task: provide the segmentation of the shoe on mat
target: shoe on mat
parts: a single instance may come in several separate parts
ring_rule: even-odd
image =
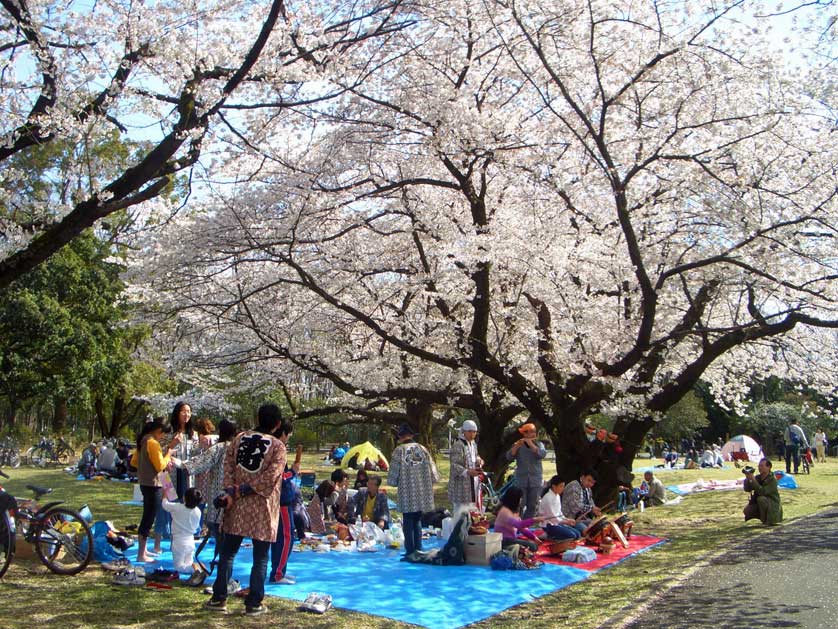
[[[327,594],[320,594],[317,598],[313,606],[313,611],[321,614],[325,612],[332,607],[332,597]]]
[[[146,580],[142,577],[137,575],[134,570],[123,570],[118,572],[114,575],[112,583],[116,585],[127,586],[140,586],[145,585]]]
[[[205,608],[213,611],[222,612],[227,612],[227,607],[226,600],[219,600],[212,598],[204,604]]]
[[[235,579],[229,579],[228,584],[227,590],[228,596],[232,595],[241,590],[241,585],[239,581]]]
[[[269,609],[263,604],[252,607],[250,606],[246,606],[245,611],[245,615],[250,616],[255,616],[265,614]]]
[[[192,574],[185,584],[191,587],[198,587],[202,585],[208,576],[208,574],[206,571],[199,569]]]
[[[131,562],[127,558],[121,557],[122,558],[117,558],[109,562],[105,562],[100,565],[105,570],[116,572],[128,569],[132,567]]]
[[[284,585],[291,585],[296,584],[296,577],[295,577],[291,575],[285,575],[283,578],[276,582],[276,583]]]

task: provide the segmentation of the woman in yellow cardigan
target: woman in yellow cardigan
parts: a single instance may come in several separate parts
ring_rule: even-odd
[[[138,529],[138,554],[137,561],[141,563],[154,561],[146,552],[147,540],[158,510],[162,507],[162,485],[158,476],[160,472],[166,470],[170,463],[169,453],[164,454],[160,445],[164,432],[164,426],[159,420],[155,419],[144,425],[137,439],[137,447],[132,457],[131,464],[138,469],[138,478],[143,500],[143,513]]]

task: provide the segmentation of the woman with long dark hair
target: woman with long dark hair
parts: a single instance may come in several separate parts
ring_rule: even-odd
[[[143,513],[138,529],[138,556],[137,561],[142,563],[153,561],[146,552],[147,541],[152,525],[155,521],[156,514],[161,511],[162,495],[162,485],[158,475],[167,468],[170,462],[170,458],[162,448],[160,442],[163,437],[164,425],[158,420],[152,420],[144,425],[137,439],[137,447],[133,455],[131,463],[138,471],[138,478],[143,500]]]
[[[181,463],[181,467],[191,475],[206,473],[206,493],[204,497],[206,501],[205,524],[216,540],[216,548],[221,549],[222,534],[220,529],[221,511],[213,504],[216,497],[224,491],[224,474],[223,465],[228,443],[239,433],[235,422],[224,419],[218,425],[219,437],[218,442],[191,460]]]
[[[545,519],[542,515],[532,518],[520,519],[519,515],[525,492],[519,487],[513,486],[506,491],[501,498],[501,507],[497,515],[494,526],[494,531],[502,534],[502,544],[504,548],[516,544],[527,547],[534,552],[538,550],[538,538],[528,527]]]

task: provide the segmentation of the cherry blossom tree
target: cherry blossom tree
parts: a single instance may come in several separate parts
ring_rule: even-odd
[[[267,116],[281,116],[281,111],[299,101],[328,97],[323,91],[307,92],[307,83],[356,45],[401,27],[400,0],[310,3],[281,0],[264,3],[236,0],[224,2],[98,0],[94,3],[29,0],[2,0],[2,22],[0,93],[4,114],[0,129],[0,177],[11,183],[18,177],[7,158],[32,147],[57,140],[79,147],[79,170],[98,183],[92,194],[58,197],[33,214],[20,215],[7,208],[0,213],[0,289],[35,266],[98,220],[119,211],[136,211],[138,220],[164,221],[190,194],[193,171],[206,147],[230,118],[242,117],[254,109],[269,109]],[[114,177],[102,177],[83,148],[115,130],[126,139],[145,141],[146,147],[129,167]]]
[[[323,78],[339,97],[264,123],[257,138],[244,129],[231,138],[223,173],[236,186],[216,186],[202,213],[188,217],[142,252],[146,272],[136,277],[138,293],[176,320],[192,362],[247,364],[270,373],[305,371],[329,382],[348,405],[369,410],[395,402],[415,416],[445,407],[469,409],[480,419],[482,456],[499,469],[513,423],[528,415],[545,429],[556,451],[558,472],[570,479],[586,466],[598,468],[605,492],[625,481],[645,433],[702,378],[710,382],[717,397],[733,404],[750,376],[793,372],[825,387],[835,387],[836,197],[834,119],[805,91],[806,76],[789,72],[763,32],[770,24],[747,13],[744,2],[513,1],[477,2],[426,3],[414,13],[415,23],[345,63],[346,73]],[[588,440],[584,419],[597,411],[611,415],[619,445]]]

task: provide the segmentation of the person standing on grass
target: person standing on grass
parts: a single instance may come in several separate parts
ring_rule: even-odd
[[[465,420],[460,430],[460,437],[454,440],[450,450],[450,476],[448,486],[448,496],[452,506],[452,512],[457,513],[460,508],[472,505],[482,512],[482,505],[480,485],[480,477],[482,473],[483,460],[478,456],[476,438],[478,431],[478,425],[472,420]]]
[[[138,469],[138,480],[143,499],[143,513],[138,529],[138,551],[137,562],[142,563],[149,563],[154,561],[147,552],[147,541],[158,511],[162,509],[162,484],[159,478],[159,474],[167,469],[170,463],[170,457],[163,452],[160,443],[164,433],[164,425],[157,419],[145,423],[137,439],[137,447],[132,457],[131,464]]]
[[[818,463],[826,463],[826,457],[825,459],[827,441],[826,434],[820,426],[814,435],[814,443],[816,451]]]
[[[533,423],[526,423],[517,429],[521,437],[514,443],[506,455],[507,460],[516,462],[516,468],[514,478],[515,485],[522,489],[524,496],[524,505],[523,518],[533,518],[536,514],[543,483],[542,461],[546,456],[546,450],[542,442],[537,441],[537,429]]]
[[[223,512],[214,504],[214,498],[223,492],[224,470],[224,463],[227,446],[238,432],[236,424],[230,420],[224,419],[218,425],[219,437],[218,442],[191,460],[183,462],[175,459],[175,465],[183,466],[191,475],[205,474],[206,493],[204,497],[206,502],[205,521],[207,528],[214,537],[216,549],[221,549],[222,534],[220,526]]]
[[[245,600],[245,614],[251,616],[263,614],[268,610],[263,603],[265,582],[270,546],[276,540],[279,515],[279,498],[281,481],[287,458],[285,445],[272,435],[282,421],[280,409],[274,404],[264,404],[257,411],[258,424],[255,430],[246,431],[236,436],[225,452],[224,471],[225,496],[223,500],[224,516],[221,528],[224,534],[212,597],[204,606],[210,610],[226,612],[229,582],[235,557],[245,537],[251,537],[253,544],[253,561],[250,574],[249,592]]]
[[[422,550],[422,526],[421,521],[422,513],[434,511],[433,485],[438,479],[438,474],[430,453],[421,444],[414,442],[415,432],[409,424],[403,424],[399,429],[397,436],[399,444],[393,452],[388,477],[388,484],[397,488],[397,502],[399,511],[403,513],[403,531],[405,539],[405,556]]]
[[[786,473],[791,473],[791,465],[792,459],[794,464],[794,474],[798,473],[800,461],[801,448],[809,448],[809,443],[803,430],[798,424],[798,420],[794,418],[790,420],[784,432],[784,442]]]
[[[286,465],[282,476],[279,507],[279,517],[276,540],[271,547],[271,568],[269,580],[271,583],[288,584],[296,584],[296,577],[286,574],[287,564],[293,542],[293,532],[291,510],[295,497],[295,478],[299,473],[301,465],[302,446],[298,444],[295,462],[290,466]],[[286,447],[293,431],[293,425],[289,419],[283,419],[280,426],[274,434]]]

